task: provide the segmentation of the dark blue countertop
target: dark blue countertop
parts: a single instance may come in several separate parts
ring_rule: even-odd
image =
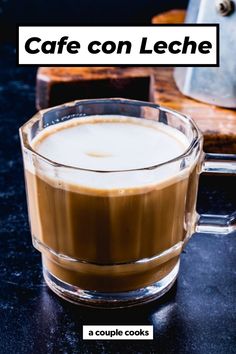
[[[47,288],[42,276],[40,254],[32,247],[27,216],[22,163],[18,133],[19,126],[35,113],[35,68],[20,68],[15,66],[15,54],[12,45],[1,45],[0,51],[0,201],[0,353],[85,353],[133,353],[137,353],[226,354],[236,353],[236,233],[226,236],[195,234],[192,238],[181,256],[180,275],[174,288],[162,299],[145,306],[122,310],[98,310],[85,308],[68,303],[60,299]],[[209,177],[201,176],[198,210],[223,214],[235,210],[236,204],[235,177]],[[82,325],[95,325],[122,324],[137,325],[154,324],[154,341],[82,341]]]

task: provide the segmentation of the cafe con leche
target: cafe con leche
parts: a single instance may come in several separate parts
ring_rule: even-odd
[[[149,41],[147,37],[142,37],[138,54],[144,54],[148,55],[153,54],[163,54],[167,53],[176,54],[193,54],[198,53],[205,54],[209,54],[213,44],[209,41],[204,40],[197,43],[195,40],[191,40],[190,36],[185,36],[182,41],[176,40],[171,41],[168,43],[164,40],[159,40],[154,43]],[[47,54],[60,54],[64,53],[75,54],[79,54],[81,47],[81,42],[74,40],[70,40],[68,36],[63,36],[58,41],[54,40],[48,40],[44,41],[39,37],[31,37],[25,41],[25,50],[30,54],[36,54],[40,53]],[[132,50],[132,41],[119,41],[115,42],[110,40],[102,42],[97,40],[87,43],[87,51],[92,54],[97,54],[101,53],[106,54],[129,54]]]

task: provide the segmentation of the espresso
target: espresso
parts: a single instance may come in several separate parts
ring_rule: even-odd
[[[189,142],[184,134],[164,124],[139,118],[116,116],[91,116],[84,118],[77,118],[45,128],[31,143],[32,147],[38,154],[62,166],[60,173],[52,166],[44,165],[43,160],[41,166],[25,165],[31,229],[35,246],[43,252],[43,262],[48,271],[61,280],[84,289],[115,292],[135,289],[151,284],[165,277],[176,265],[185,239],[192,230],[195,218],[195,210],[197,183],[197,166],[194,160],[189,167],[180,166],[181,160],[173,160],[184,153],[189,146]],[[163,163],[170,160],[174,161],[166,165]]]

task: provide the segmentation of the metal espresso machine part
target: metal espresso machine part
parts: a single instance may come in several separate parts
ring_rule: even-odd
[[[174,72],[174,76],[177,86],[181,92],[185,95],[204,102],[223,107],[236,108],[236,8],[236,2],[228,0],[190,0],[185,21],[187,23],[220,23],[220,67],[183,67],[175,68]]]

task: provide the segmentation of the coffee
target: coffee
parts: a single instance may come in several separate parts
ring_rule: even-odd
[[[169,274],[176,264],[184,241],[191,232],[194,224],[197,183],[197,161],[193,161],[190,167],[180,166],[181,160],[174,160],[186,151],[190,143],[184,134],[169,126],[152,120],[129,117],[107,115],[73,119],[47,127],[32,140],[31,146],[39,155],[58,164],[67,166],[62,168],[59,175],[54,166],[37,168],[25,163],[29,210],[34,245],[43,251],[43,262],[48,271],[61,280],[84,289],[114,292],[136,289],[154,283]]]

